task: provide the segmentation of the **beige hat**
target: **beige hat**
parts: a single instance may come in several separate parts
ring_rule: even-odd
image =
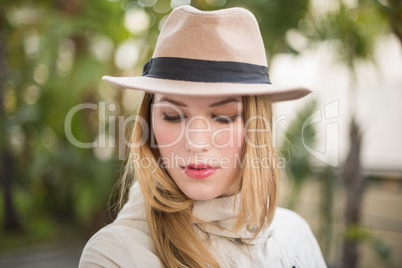
[[[121,87],[156,93],[167,93],[185,95],[205,95],[212,96],[235,95],[270,95],[273,101],[279,101],[296,99],[311,93],[309,89],[302,87],[284,87],[273,85],[269,81],[267,61],[263,42],[257,21],[252,13],[242,8],[232,8],[214,11],[202,11],[190,6],[182,6],[173,10],[169,16],[158,38],[153,56],[144,66],[144,71],[141,77],[117,77],[103,76],[104,80]]]

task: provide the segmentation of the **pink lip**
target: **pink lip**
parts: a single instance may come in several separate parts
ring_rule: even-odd
[[[217,168],[215,168],[209,165],[205,164],[196,164],[198,165],[192,164],[190,164],[182,168],[184,169],[186,175],[192,178],[199,179],[203,179],[208,177],[213,174],[217,171]]]

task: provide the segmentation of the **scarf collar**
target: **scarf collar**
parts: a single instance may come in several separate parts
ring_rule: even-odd
[[[193,214],[195,217],[207,222],[214,224],[215,225],[203,224],[203,228],[206,233],[225,238],[233,239],[242,243],[255,244],[264,242],[272,233],[274,229],[274,224],[272,224],[267,228],[263,228],[257,236],[253,240],[252,238],[254,234],[253,229],[245,225],[236,233],[232,231],[238,215],[241,197],[241,193],[233,196],[217,198],[211,200],[201,201],[194,201]],[[130,189],[129,199],[117,216],[116,221],[125,220],[141,220],[146,221],[146,218],[144,206],[144,199],[138,182],[136,181]],[[197,232],[202,233],[198,228],[194,228]],[[239,240],[239,235],[243,239]],[[226,229],[219,228],[221,227]]]

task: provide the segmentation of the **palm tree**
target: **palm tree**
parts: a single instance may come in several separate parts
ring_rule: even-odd
[[[384,16],[382,16],[378,7],[374,2],[364,1],[359,1],[357,6],[353,7],[348,7],[341,1],[339,1],[339,9],[333,12],[329,12],[325,18],[315,25],[317,36],[315,38],[332,42],[336,50],[338,56],[337,60],[348,68],[350,76],[349,95],[350,105],[349,109],[351,118],[349,132],[350,148],[343,167],[342,175],[343,183],[346,193],[345,218],[346,233],[343,245],[343,262],[342,267],[349,268],[356,267],[358,260],[358,236],[352,234],[358,229],[360,222],[361,206],[364,194],[365,182],[362,172],[360,155],[361,151],[361,144],[364,134],[356,117],[356,107],[358,106],[357,89],[356,65],[360,62],[369,62],[374,63],[374,54],[376,39],[380,34],[387,32],[384,21]]]

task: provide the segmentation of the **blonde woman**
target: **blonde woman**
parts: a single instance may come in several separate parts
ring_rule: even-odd
[[[256,19],[249,11],[241,8],[234,8],[208,12],[198,10],[189,6],[184,6],[173,10],[160,33],[153,56],[144,66],[144,74],[140,77],[104,77],[105,80],[121,87],[145,91],[133,131],[125,174],[122,179],[121,201],[129,188],[129,197],[115,221],[98,232],[87,243],[80,261],[80,267],[302,267],[326,267],[318,244],[307,223],[294,212],[277,207],[279,180],[279,162],[271,139],[272,102],[300,98],[311,92],[307,89],[299,87],[281,87],[270,85],[265,50]]]

